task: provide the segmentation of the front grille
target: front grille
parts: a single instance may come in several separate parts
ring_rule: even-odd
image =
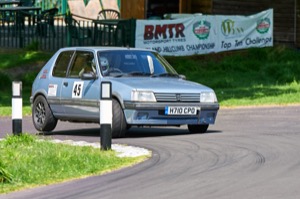
[[[157,102],[200,102],[200,93],[155,93],[155,95]]]

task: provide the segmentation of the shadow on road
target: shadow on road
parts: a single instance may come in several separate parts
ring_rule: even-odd
[[[183,128],[161,127],[136,127],[128,130],[126,134],[126,138],[133,138],[154,137],[174,136],[178,136],[190,134],[188,130]],[[87,129],[76,129],[68,130],[54,131],[50,133],[41,133],[38,135],[51,136],[55,135],[74,136],[95,137],[99,137],[100,133],[100,129],[98,128],[89,128]],[[220,131],[212,131],[208,130],[205,134],[218,133],[223,133]]]
[[[174,136],[177,136],[186,135],[190,134],[188,130],[187,129],[179,128],[157,127],[151,128],[147,127],[149,128],[133,128],[128,131],[126,135],[126,137],[131,138],[153,137]],[[209,130],[204,134],[217,133],[221,133],[221,131],[209,131]]]
[[[95,137],[99,137],[100,133],[100,129],[98,128],[92,128],[88,129],[76,129],[68,130],[54,131],[47,133],[39,133],[39,135],[49,136],[58,135],[76,136],[80,136]]]

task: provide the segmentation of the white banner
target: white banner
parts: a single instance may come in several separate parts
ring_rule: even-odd
[[[135,46],[139,48],[145,48],[157,50],[160,54],[170,56],[174,55],[178,56],[200,54],[205,54],[213,52],[217,52],[241,49],[253,47],[260,47],[273,46],[273,8],[254,15],[248,16],[232,16],[218,15],[214,16],[206,15],[192,15],[192,17],[170,20],[137,20]]]

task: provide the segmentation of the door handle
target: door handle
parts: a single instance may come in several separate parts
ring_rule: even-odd
[[[64,82],[63,85],[67,87],[68,86],[68,82]]]

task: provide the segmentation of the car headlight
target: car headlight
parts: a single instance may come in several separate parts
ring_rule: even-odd
[[[143,91],[133,90],[131,93],[131,100],[133,101],[150,102],[156,102],[156,99],[153,92],[151,91]]]
[[[214,92],[202,92],[200,95],[200,102],[209,103],[213,103],[217,102],[217,98]]]

